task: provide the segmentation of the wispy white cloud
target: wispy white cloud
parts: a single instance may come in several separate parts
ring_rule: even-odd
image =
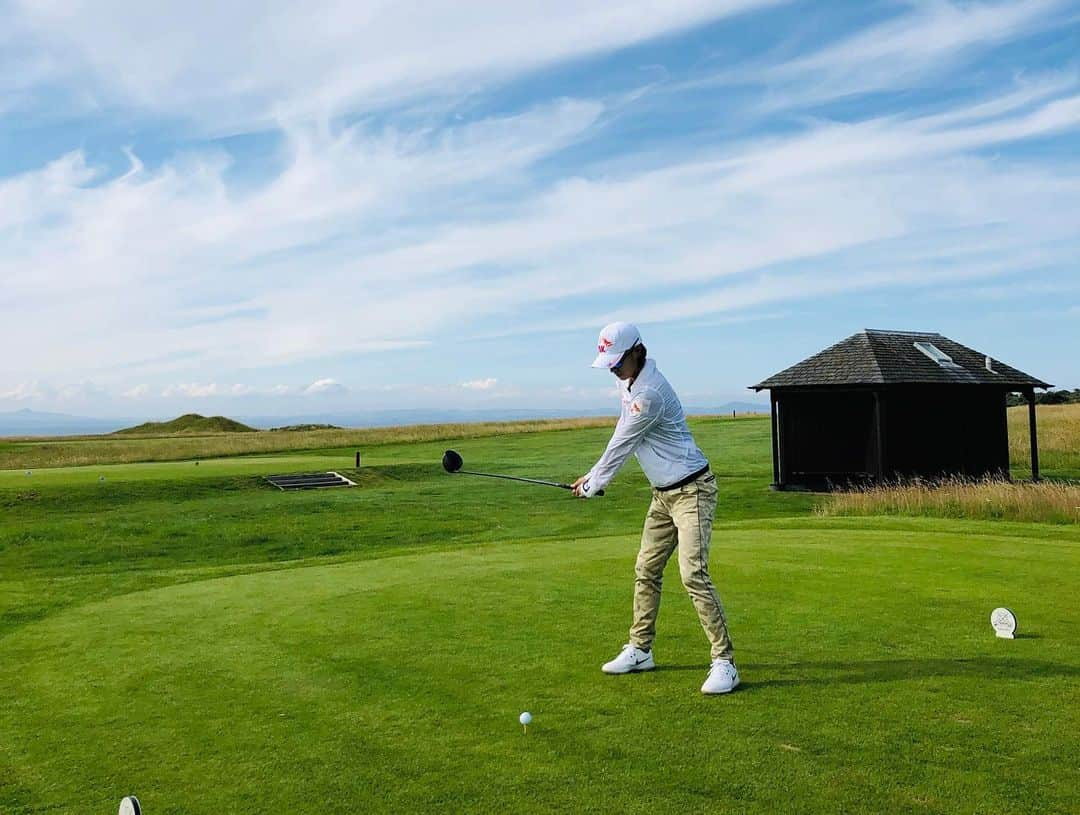
[[[514,269],[506,279],[486,280],[486,301],[507,305],[499,291],[516,293],[520,301],[615,292],[629,300],[631,293],[718,280],[782,264],[811,260],[881,244],[879,263],[895,268],[895,282],[904,282],[912,265],[921,263],[925,281],[949,274],[944,264],[960,264],[970,273],[996,274],[1032,249],[1075,239],[1071,218],[1080,202],[1080,177],[1076,166],[1060,165],[1051,172],[978,156],[979,151],[1016,140],[1080,128],[1078,96],[1066,96],[985,124],[973,110],[959,109],[951,124],[938,116],[876,119],[853,125],[820,124],[799,135],[727,150],[722,159],[693,161],[621,178],[571,182],[538,198],[524,216],[494,224],[454,227],[428,241],[382,257],[377,264],[389,276],[412,270],[498,266]],[[884,286],[890,272],[878,269],[870,280],[852,272],[827,287],[817,285],[815,271],[804,273],[805,286],[742,284],[744,296],[728,298],[722,309],[712,299],[689,294],[693,314],[789,299],[795,292],[858,291],[872,281]]]
[[[0,341],[22,351],[4,367],[9,400],[45,395],[45,386],[9,383],[86,378],[111,382],[129,399],[343,396],[342,384],[273,385],[312,378],[296,369],[330,357],[342,379],[385,384],[396,377],[362,361],[454,339],[597,327],[611,315],[646,321],[749,319],[774,304],[894,287],[925,289],[1059,266],[1080,251],[1074,216],[1080,209],[1080,162],[1062,152],[1050,163],[1014,147],[1080,133],[1080,82],[1074,66],[1060,65],[973,93],[965,78],[961,94],[906,109],[896,106],[793,121],[788,112],[847,94],[920,86],[960,60],[1051,26],[1068,4],[1052,1],[905,4],[887,21],[780,63],[751,65],[740,82],[768,83],[774,105],[740,99],[731,106],[746,128],[686,143],[673,131],[659,148],[628,148],[609,97],[533,99],[518,109],[453,121],[419,115],[334,118],[334,113],[423,97],[447,103],[538,66],[611,49],[766,3],[698,3],[562,6],[488,6],[474,32],[456,5],[435,5],[426,22],[395,6],[368,18],[359,6],[269,7],[254,21],[223,7],[179,7],[109,15],[112,0],[93,10],[21,5],[18,21],[49,83],[83,72],[91,81],[67,86],[152,115],[165,111],[210,129],[280,127],[282,143],[266,176],[238,180],[233,155],[220,146],[197,146],[155,162],[118,143],[127,169],[109,170],[79,150],[0,181]],[[447,385],[426,385],[432,398],[501,398],[527,392],[493,367],[485,380],[447,371]],[[327,32],[294,23],[298,14],[330,26],[325,53],[315,53]],[[620,95],[625,110],[648,109],[648,95]],[[618,147],[619,159],[607,162],[599,144]]]
[[[1079,129],[1080,94],[1059,93],[1018,109],[991,99],[941,115],[878,118],[852,124],[818,123],[795,135],[725,146],[720,156],[696,155],[664,167],[517,189],[512,204],[495,208],[482,199],[457,211],[430,210],[433,200],[467,200],[476,184],[528,166],[591,128],[601,108],[596,103],[567,101],[517,117],[476,123],[460,138],[365,133],[355,129],[324,138],[306,131],[294,135],[287,169],[247,197],[230,191],[221,162],[205,158],[111,179],[98,178],[77,154],[1,184],[0,273],[8,283],[0,297],[19,304],[3,331],[36,336],[22,360],[28,370],[86,369],[133,363],[151,349],[217,367],[257,367],[336,354],[422,347],[450,329],[547,302],[576,301],[577,320],[595,317],[589,297],[670,299],[671,287],[700,285],[887,242],[897,282],[907,274],[910,252],[919,249],[928,275],[945,262],[988,274],[1032,249],[1075,239],[1074,213],[1080,208],[1080,170],[1065,162],[1050,170],[986,157],[982,151],[1021,140]],[[843,291],[844,279],[816,286],[814,270],[798,285],[742,284],[721,309],[714,297],[687,294],[698,315],[788,299],[794,291]],[[232,300],[236,315],[184,304],[186,293]],[[42,324],[64,324],[63,338],[36,330]],[[411,221],[412,206],[430,208],[423,223]],[[319,274],[309,274],[311,248],[318,250]],[[979,254],[957,255],[958,245],[981,246]],[[890,278],[887,267],[872,276],[880,286]],[[852,273],[849,290],[867,285]],[[575,318],[562,308],[555,323]]]
[[[497,378],[490,377],[482,379],[466,381],[462,383],[461,387],[468,390],[472,390],[485,391],[493,389],[498,383]]]
[[[161,393],[161,397],[166,398],[180,397],[196,399],[203,399],[215,397],[235,397],[251,395],[256,392],[255,388],[244,384],[192,383],[181,383],[166,386]]]
[[[91,381],[83,381],[78,383],[65,384],[56,390],[56,396],[58,400],[63,402],[90,401],[104,397],[106,393],[105,389]]]
[[[0,392],[0,401],[11,401],[18,402],[42,400],[56,395],[54,389],[38,381],[31,381],[18,383],[6,390]]]
[[[1056,13],[1069,5],[1069,0],[1018,0],[1007,2],[951,2],[947,0],[919,0],[902,4],[896,16],[815,51],[763,69],[759,75],[774,89],[765,102],[767,106],[782,107],[794,104],[806,105],[841,96],[880,90],[910,88],[950,67],[967,60],[972,53],[1058,25],[1062,21]]]
[[[180,383],[167,385],[160,392],[159,396],[164,399],[183,398],[203,399],[212,398],[231,398],[255,396],[289,397],[301,395],[310,396],[339,396],[349,394],[349,389],[332,378],[322,378],[315,381],[305,387],[278,385],[267,387],[260,387],[242,383],[227,384],[213,383]],[[143,398],[151,395],[151,389],[146,385],[141,385],[121,394],[128,398]]]
[[[42,380],[30,380],[19,383],[5,390],[0,391],[0,402],[24,402],[29,403],[52,402],[60,404],[78,402],[77,403],[99,401],[107,396],[106,390],[92,381],[85,381],[58,385]]]
[[[332,0],[313,0],[302,5],[276,0],[251,7],[200,0],[140,6],[121,0],[102,0],[93,4],[14,3],[7,15],[34,39],[34,52],[50,62],[49,72],[111,103],[187,117],[211,131],[241,130],[312,118],[327,119],[341,113],[383,105],[399,106],[410,98],[455,95],[553,63],[606,52],[720,18],[780,3],[786,0],[670,0],[659,5],[651,0],[624,0],[618,3],[580,3],[569,0],[521,0],[511,3],[482,0],[465,5],[449,0],[433,0],[420,7],[408,4],[339,3]]]
[[[362,262],[370,250],[344,245],[328,257],[331,265],[344,268],[343,288],[333,293],[330,280],[299,272],[306,259],[294,256],[356,230],[362,241],[376,241],[376,233],[401,231],[415,210],[432,207],[435,198],[464,200],[475,185],[496,180],[505,185],[513,173],[568,143],[593,125],[601,109],[597,103],[563,101],[518,115],[493,118],[443,133],[364,132],[354,127],[333,135],[305,129],[290,134],[287,168],[261,188],[247,194],[234,194],[225,181],[226,164],[213,154],[109,179],[87,164],[80,152],[65,156],[38,170],[0,181],[0,280],[0,306],[19,305],[2,331],[36,337],[33,357],[24,359],[26,366],[82,370],[137,362],[151,348],[188,364],[199,357],[220,363],[262,365],[336,352],[360,353],[424,346],[425,313],[437,328],[446,305],[443,292],[412,292],[393,282],[374,283],[359,296],[340,297],[377,278]],[[65,335],[43,335],[37,328],[56,320],[65,326]],[[187,305],[186,301],[233,300],[230,307]],[[113,332],[98,331],[100,324],[111,324]]]
[[[1069,295],[1080,295],[1080,280],[1071,281],[1032,281],[1021,275],[1000,283],[987,285],[983,284],[952,288],[937,289],[928,293],[927,297],[937,300],[995,301],[1002,302],[1011,301],[1018,302],[1032,298],[1058,298]]]
[[[147,383],[142,383],[122,392],[121,397],[129,399],[144,399],[151,395],[151,388]]]
[[[304,389],[304,394],[308,395],[329,396],[341,396],[346,395],[350,392],[347,387],[330,378],[324,378],[315,381]]]

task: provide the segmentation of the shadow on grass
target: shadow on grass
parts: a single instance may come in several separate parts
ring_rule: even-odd
[[[898,659],[857,662],[832,661],[788,664],[759,664],[749,663],[741,667],[745,686],[750,689],[821,683],[845,684],[883,683],[935,677],[978,677],[982,679],[995,679],[1028,680],[1049,677],[1080,676],[1080,666],[1015,659],[1004,659],[989,657],[976,657],[957,659]],[[806,675],[755,680],[756,676],[788,672]]]
[[[978,677],[984,679],[1028,680],[1049,677],[1080,677],[1080,666],[1015,659],[1004,659],[989,657],[976,657],[957,659],[898,659],[855,662],[849,661],[829,661],[794,663],[739,663],[742,690],[801,685],[886,683],[937,677]],[[707,664],[658,666],[656,671],[707,671]]]

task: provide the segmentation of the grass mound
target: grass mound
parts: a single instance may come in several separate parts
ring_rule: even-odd
[[[205,417],[198,414],[186,414],[167,422],[150,422],[117,431],[110,435],[126,435],[157,436],[183,434],[229,433],[242,432],[257,432],[255,429],[223,416]]]

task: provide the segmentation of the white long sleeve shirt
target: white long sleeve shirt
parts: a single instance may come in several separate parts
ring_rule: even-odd
[[[635,455],[646,477],[654,487],[667,487],[684,479],[707,466],[708,461],[696,444],[688,427],[682,406],[674,390],[651,359],[647,359],[641,371],[629,388],[623,389],[621,414],[613,434],[603,454],[587,475],[587,495],[593,495],[609,483],[631,453]]]

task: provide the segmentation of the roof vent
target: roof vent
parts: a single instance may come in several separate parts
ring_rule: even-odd
[[[951,358],[932,343],[919,341],[914,343],[914,347],[926,356],[942,367],[951,368],[961,368]]]
[[[992,360],[989,356],[985,356],[985,368],[988,372],[993,373],[997,373],[992,366]]]

